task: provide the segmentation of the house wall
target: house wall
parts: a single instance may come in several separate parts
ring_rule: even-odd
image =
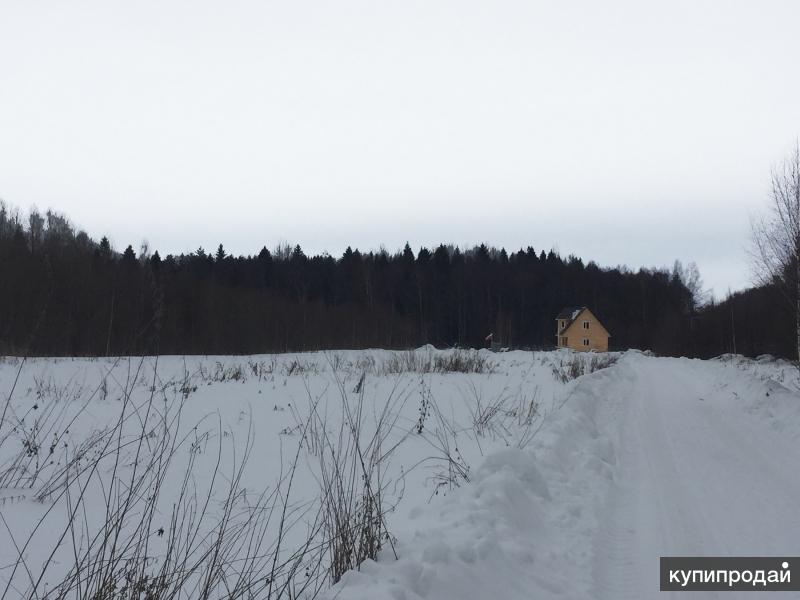
[[[565,330],[559,333],[559,343],[561,337],[567,337],[567,342],[566,346],[576,351],[588,351],[592,350],[597,351],[604,352],[608,351],[608,333],[596,317],[590,311],[585,310],[572,325]],[[583,346],[583,338],[589,339],[589,346]],[[589,321],[589,329],[584,329],[583,321]],[[556,328],[561,328],[559,323]]]

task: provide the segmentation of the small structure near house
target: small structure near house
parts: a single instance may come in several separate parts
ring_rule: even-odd
[[[503,351],[502,343],[494,341],[494,334],[490,333],[485,339],[486,348],[491,350],[493,352],[498,352]]]
[[[557,348],[568,348],[578,351],[597,351],[604,352],[608,351],[608,342],[610,335],[603,325],[587,307],[566,307],[556,316],[557,326]]]

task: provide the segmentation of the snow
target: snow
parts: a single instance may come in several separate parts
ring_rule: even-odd
[[[190,437],[199,489],[208,484],[219,446],[242,447],[252,423],[252,459],[242,475],[247,496],[275,483],[302,438],[299,426],[314,401],[336,430],[344,400],[350,402],[363,371],[364,396],[377,408],[391,405],[393,453],[384,476],[396,505],[386,518],[394,542],[322,594],[324,598],[387,600],[490,598],[646,599],[658,597],[658,557],[677,555],[794,555],[800,531],[798,460],[800,456],[800,380],[793,364],[766,356],[753,360],[730,354],[711,361],[660,358],[634,351],[616,355],[617,363],[571,380],[563,375],[574,355],[570,351],[478,353],[494,365],[491,373],[396,372],[397,361],[405,355],[381,350],[246,357],[163,357],[144,360],[138,375],[135,360],[31,359],[23,367],[6,421],[19,429],[0,445],[0,472],[16,455],[33,418],[50,410],[38,438],[47,442],[55,438],[74,446],[117,418],[125,389],[142,402],[156,381],[168,407],[186,397],[179,430]],[[13,545],[28,537],[42,517],[46,521],[24,553],[32,571],[43,563],[67,514],[64,501],[35,498],[48,468],[35,480],[0,489],[0,588],[4,588],[17,555]],[[304,455],[293,492],[299,503],[319,494],[314,457]],[[437,430],[457,452],[465,477],[454,476],[436,456]],[[0,361],[0,398],[8,395],[20,364],[19,358]],[[70,551],[63,551],[47,576],[51,586],[69,566]],[[425,347],[416,350],[417,363],[452,352]],[[165,508],[178,491],[179,479],[164,482]],[[17,570],[13,589],[29,587],[28,575]],[[91,510],[84,518],[87,532],[99,524]],[[223,467],[232,464],[232,452],[224,451]],[[597,355],[584,354],[577,358],[588,365]],[[431,412],[433,401],[443,422]]]

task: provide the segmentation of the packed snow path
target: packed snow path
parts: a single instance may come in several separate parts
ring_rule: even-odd
[[[753,400],[742,396],[749,394],[781,393],[776,387],[766,385],[767,390],[728,388],[708,369],[719,369],[719,365],[683,360],[639,360],[634,365],[619,365],[617,385],[606,391],[619,395],[612,418],[618,421],[617,467],[606,505],[601,514],[601,528],[593,541],[593,575],[598,598],[614,599],[664,597],[658,591],[658,558],[662,556],[744,556],[797,555],[800,538],[800,475],[800,446],[778,433],[771,423],[741,410]]]

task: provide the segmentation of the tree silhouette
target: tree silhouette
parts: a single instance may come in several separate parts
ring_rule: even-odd
[[[406,348],[427,344],[480,347],[490,331],[502,345],[544,349],[554,346],[554,316],[566,305],[589,305],[609,329],[613,348],[647,348],[662,354],[706,356],[732,350],[786,355],[792,351],[791,334],[787,345],[786,311],[775,310],[776,288],[767,286],[732,296],[724,302],[699,306],[695,298],[697,279],[692,269],[606,269],[573,255],[564,259],[556,252],[526,248],[512,251],[483,244],[465,249],[443,244],[414,252],[408,242],[399,252],[361,251],[349,246],[338,259],[326,254],[307,255],[299,245],[280,244],[273,252],[264,247],[255,256],[231,256],[221,243],[213,256],[201,248],[187,254],[165,256],[157,251],[137,257],[130,244],[118,255],[105,236],[97,243],[51,211],[44,218],[35,211],[26,219],[0,202],[0,281],[12,283],[0,287],[0,352],[54,355],[140,354],[153,352],[214,354],[371,347]]]

